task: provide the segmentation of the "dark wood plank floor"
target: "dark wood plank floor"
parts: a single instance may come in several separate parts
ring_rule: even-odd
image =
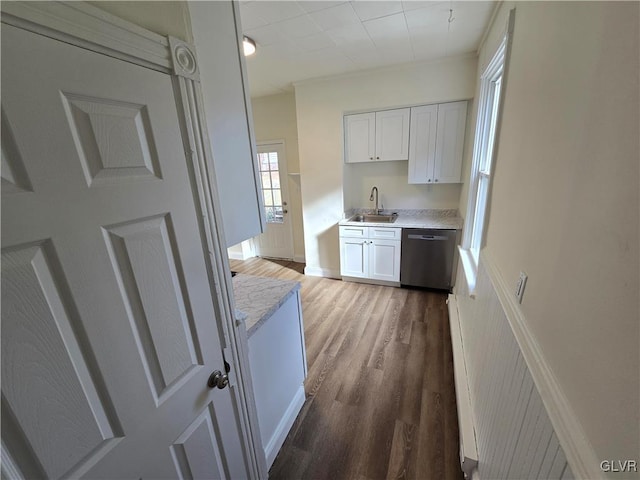
[[[458,454],[458,432],[450,335],[445,293],[353,283],[302,275],[304,264],[255,258],[245,261],[230,260],[232,270],[255,275],[297,280],[302,283],[302,300],[309,374],[305,386],[307,399],[270,471],[269,479],[463,479]]]

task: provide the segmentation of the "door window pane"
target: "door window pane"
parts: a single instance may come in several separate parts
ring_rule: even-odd
[[[265,189],[270,189],[272,185],[271,184],[271,180],[269,172],[261,172],[261,176],[262,188]]]
[[[275,171],[272,171],[271,174],[271,178],[272,188],[280,188],[280,176],[279,172]]]
[[[266,221],[269,223],[283,223],[284,219],[284,212],[282,206],[281,182],[278,163],[278,156],[277,152],[265,152],[258,154],[258,163],[263,192]]]

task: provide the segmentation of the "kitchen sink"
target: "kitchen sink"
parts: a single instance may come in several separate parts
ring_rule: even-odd
[[[397,218],[397,214],[358,214],[351,217],[348,221],[353,222],[358,222],[381,223],[391,223],[395,222]]]

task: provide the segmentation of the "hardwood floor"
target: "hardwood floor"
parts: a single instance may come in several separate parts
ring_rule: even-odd
[[[230,260],[232,270],[253,275],[300,280],[309,372],[305,387],[307,399],[270,471],[269,479],[463,479],[458,456],[459,446],[450,334],[445,293],[353,283],[302,275],[304,264],[255,258],[245,261]]]

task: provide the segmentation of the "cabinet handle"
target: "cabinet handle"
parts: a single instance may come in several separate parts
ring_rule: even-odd
[[[438,179],[435,179],[435,182],[438,182]]]
[[[428,179],[428,182],[431,182],[431,179]]]
[[[373,157],[369,157],[371,161],[372,159],[373,161]]]
[[[375,158],[378,160],[381,158],[378,156]]]

